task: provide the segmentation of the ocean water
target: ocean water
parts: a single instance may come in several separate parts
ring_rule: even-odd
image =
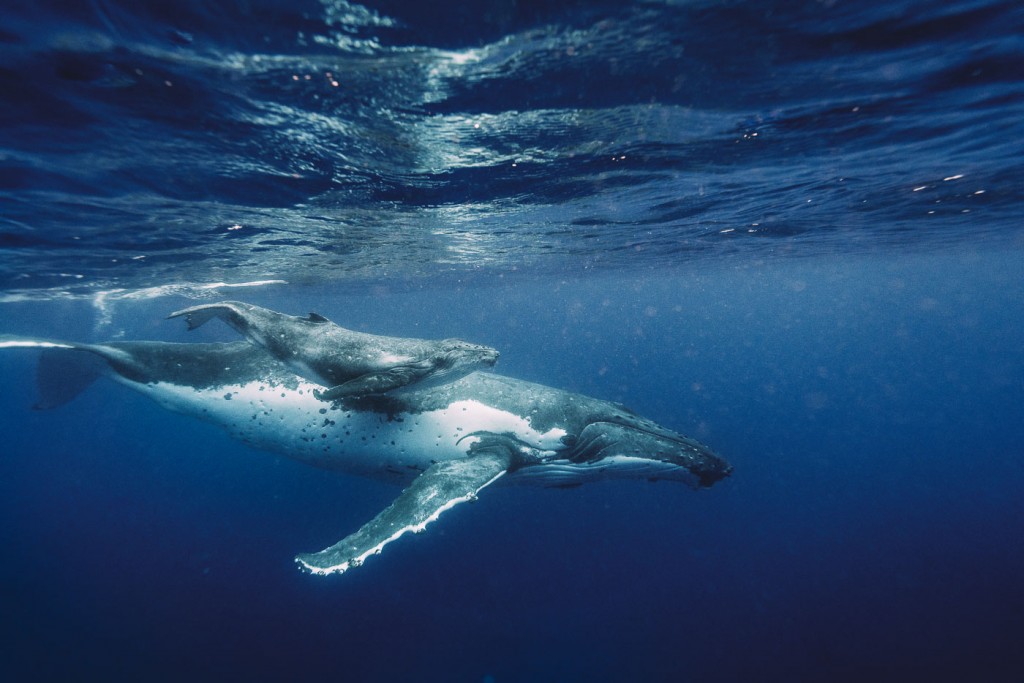
[[[731,477],[704,491],[666,482],[611,480],[567,490],[498,485],[341,577],[313,577],[295,570],[294,553],[319,549],[360,527],[399,494],[387,484],[317,470],[236,442],[216,427],[175,414],[112,382],[100,381],[64,407],[36,412],[35,351],[0,351],[0,680],[285,681],[301,677],[348,681],[1021,681],[1024,667],[1024,11],[1014,2],[536,2],[420,3],[396,1],[99,2],[9,2],[0,11],[0,333],[74,340],[228,341],[238,337],[223,325],[190,332],[166,314],[188,305],[234,298],[296,315],[316,311],[349,328],[387,335],[467,338],[502,350],[497,372],[622,403],[713,448],[735,467]]]

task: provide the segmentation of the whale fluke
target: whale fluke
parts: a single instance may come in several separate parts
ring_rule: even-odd
[[[202,305],[176,311],[167,316],[169,320],[178,317],[185,317],[187,328],[190,331],[197,329],[210,320],[214,318],[222,318],[231,325],[230,316],[238,314],[230,307],[223,304],[218,304],[214,305]]]

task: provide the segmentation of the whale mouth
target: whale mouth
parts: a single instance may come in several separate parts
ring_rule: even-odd
[[[706,446],[695,440],[652,424],[644,424],[638,421],[631,424],[613,420],[594,422],[586,426],[573,444],[568,459],[575,467],[596,467],[599,471],[614,469],[616,476],[643,476],[653,480],[662,479],[678,479],[686,481],[696,488],[706,488],[731,475],[733,467]]]

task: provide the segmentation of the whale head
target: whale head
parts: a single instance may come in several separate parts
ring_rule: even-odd
[[[615,475],[644,477],[652,480],[663,479],[684,481],[698,488],[708,487],[731,474],[732,467],[708,447],[696,440],[644,421],[631,424],[608,422],[593,422],[585,428],[577,441],[574,457],[581,462],[605,463]]]
[[[441,349],[438,355],[438,363],[441,369],[450,369],[461,374],[465,374],[474,370],[493,367],[501,354],[492,347],[470,343],[459,339],[446,339],[440,342]]]
[[[682,482],[696,489],[709,487],[732,474],[732,466],[706,446],[698,441],[671,431],[645,419],[631,419],[620,415],[592,420],[576,435],[568,435],[563,438],[566,448],[549,457],[527,464],[518,474],[517,478],[549,486],[571,486],[588,481],[612,478],[639,478],[654,481],[665,480]]]

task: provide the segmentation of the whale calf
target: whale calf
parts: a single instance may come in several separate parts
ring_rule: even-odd
[[[195,306],[174,312],[168,318],[185,317],[190,331],[217,317],[286,364],[297,374],[312,382],[328,387],[327,391],[315,390],[314,395],[326,401],[349,397],[422,389],[450,382],[477,370],[492,367],[500,354],[493,348],[456,339],[432,340],[380,336],[344,329],[316,312],[303,318],[236,301]]]
[[[408,531],[420,531],[453,506],[474,499],[482,489],[500,480],[550,486],[569,486],[614,476],[681,481],[694,488],[707,488],[730,474],[732,467],[704,444],[666,429],[618,404],[490,373],[472,373],[452,382],[404,394],[346,397],[327,404],[315,396],[318,386],[294,372],[263,347],[247,342],[185,344],[147,341],[88,344],[18,337],[0,337],[0,349],[39,348],[39,408],[53,408],[67,403],[103,374],[153,399],[166,408],[211,422],[248,444],[326,469],[392,481],[406,487],[392,504],[358,530],[319,552],[298,554],[299,568],[318,575],[341,573],[359,565]]]

